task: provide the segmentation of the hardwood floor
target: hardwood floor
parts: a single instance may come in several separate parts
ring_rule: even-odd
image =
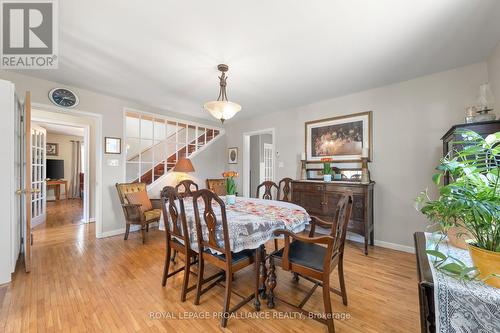
[[[34,232],[32,273],[27,274],[19,267],[5,293],[0,313],[0,332],[9,332],[221,332],[326,332],[326,327],[310,319],[301,319],[284,304],[278,301],[274,310],[267,309],[264,300],[261,313],[255,313],[251,304],[246,305],[235,314],[241,318],[230,318],[227,329],[220,329],[220,320],[210,316],[222,309],[224,289],[216,287],[202,296],[200,306],[193,305],[194,294],[190,293],[185,303],[179,302],[182,273],[169,280],[166,289],[161,286],[165,244],[164,233],[154,228],[148,232],[147,244],[143,245],[139,233],[131,233],[128,242],[119,236],[95,240],[94,224],[73,224],[71,218],[64,221],[50,221],[50,227],[38,227]],[[335,321],[336,332],[419,332],[416,268],[414,255],[377,247],[371,248],[369,257],[364,255],[359,244],[349,243],[346,247],[345,277],[349,304],[344,307],[340,297],[332,294],[333,311],[348,314],[348,319]],[[292,282],[290,273],[278,269],[276,295],[299,302],[312,285],[302,278],[297,286]],[[253,285],[252,269],[246,269],[236,274],[234,288],[241,294],[248,295]],[[321,290],[318,289],[305,307],[319,313],[323,310]],[[337,273],[333,273],[331,279],[333,287],[338,285]],[[240,298],[233,294],[232,304],[236,304]],[[188,318],[190,315],[207,316],[210,318]],[[58,218],[65,217],[62,211]]]

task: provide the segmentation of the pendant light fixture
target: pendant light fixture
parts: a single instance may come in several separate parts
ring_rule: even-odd
[[[221,76],[219,76],[220,84],[220,88],[218,97],[216,101],[211,101],[204,104],[204,109],[208,111],[214,118],[219,119],[222,123],[226,120],[231,118],[242,109],[239,104],[228,101],[226,90],[226,82],[227,78],[226,73],[228,70],[228,65],[223,64],[219,64],[217,68],[221,72]]]

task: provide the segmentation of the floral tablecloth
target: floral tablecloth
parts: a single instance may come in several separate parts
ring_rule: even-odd
[[[226,213],[228,224],[231,251],[237,252],[247,249],[255,249],[270,240],[275,238],[273,232],[278,229],[286,229],[295,233],[302,232],[310,221],[310,217],[304,208],[291,203],[271,200],[237,197],[235,204],[230,205],[226,205]],[[191,198],[185,198],[184,203],[189,232],[190,232],[191,248],[195,250],[198,248],[195,225],[193,202]],[[219,245],[222,246],[222,224],[218,222],[217,238]],[[215,212],[219,221],[221,221],[220,210],[216,202],[213,202]],[[200,198],[198,205],[201,215],[204,209],[204,203]],[[160,230],[164,230],[164,222],[162,217],[159,226]],[[205,238],[207,239],[207,232],[205,224],[202,223]]]
[[[432,262],[433,258],[429,255],[429,262],[432,272],[434,283],[434,288],[436,327],[436,332],[443,333],[500,333],[500,289],[495,288],[478,281],[472,281],[462,282],[435,269]],[[442,252],[459,259],[469,266],[473,265],[468,251],[454,247],[449,244],[444,240],[439,245],[439,250]],[[426,233],[427,249],[433,249],[439,237],[436,234]]]

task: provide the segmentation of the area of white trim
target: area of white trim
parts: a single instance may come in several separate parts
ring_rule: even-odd
[[[377,240],[374,240],[375,247],[376,246],[378,246],[386,248],[400,251],[410,253],[415,253],[415,248],[410,246],[403,245],[389,242]]]
[[[374,240],[375,247],[376,246],[391,249],[404,252],[411,253],[415,253],[415,251],[414,247],[383,241],[378,240]],[[365,244],[364,243],[364,238],[358,234],[354,234],[349,232],[346,237],[346,239],[356,242]]]
[[[99,237],[97,238],[105,238],[120,235],[125,233],[125,228],[119,228],[121,229],[117,229],[105,232],[101,232]]]
[[[249,177],[250,163],[250,138],[252,135],[267,134],[272,134],[273,156],[273,177],[276,177],[276,141],[275,128],[269,128],[253,131],[243,133],[243,171],[242,169],[243,177],[243,197],[251,197],[250,192],[250,181]]]
[[[111,237],[124,234],[126,230],[124,226],[123,228],[113,230],[101,233],[101,237],[99,238],[104,238]],[[130,230],[130,232],[136,232],[141,230],[141,226],[139,225],[131,225]],[[158,223],[154,222],[156,223],[151,223],[149,226],[150,229],[149,230],[154,227],[158,227]]]

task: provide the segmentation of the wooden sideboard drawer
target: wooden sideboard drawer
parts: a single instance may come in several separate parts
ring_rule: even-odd
[[[325,189],[323,184],[307,183],[293,183],[293,189],[299,191],[317,192],[321,192]]]
[[[361,187],[357,186],[343,185],[339,185],[330,183],[326,183],[328,184],[325,184],[325,189],[326,191],[337,192],[352,191],[354,195],[355,194],[360,193],[364,193],[365,189]]]

